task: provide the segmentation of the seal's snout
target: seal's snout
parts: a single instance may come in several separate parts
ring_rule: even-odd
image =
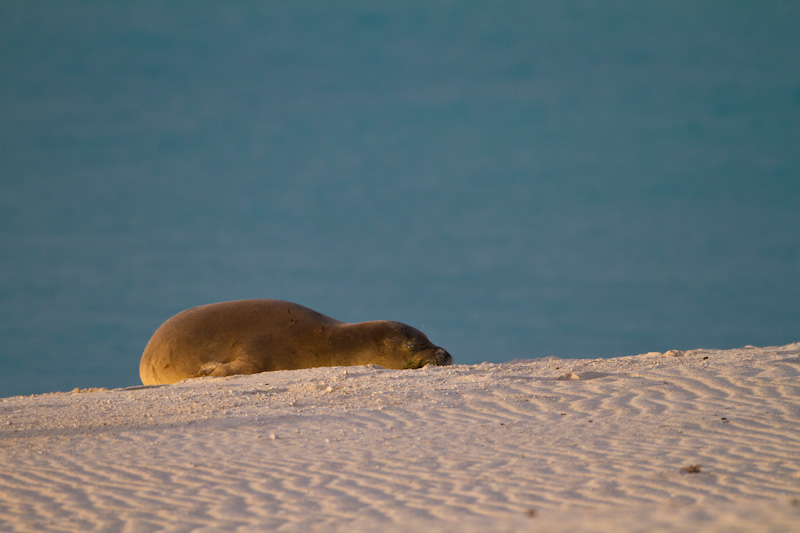
[[[449,365],[452,363],[452,357],[447,351],[442,348],[437,348],[435,351],[436,356],[436,360],[434,364],[442,366]]]

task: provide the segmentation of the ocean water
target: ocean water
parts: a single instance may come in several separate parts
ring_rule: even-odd
[[[401,2],[47,2],[0,2],[0,362],[0,396],[138,384],[138,359],[151,333],[170,315],[198,304],[242,298],[275,298],[295,301],[345,321],[395,319],[419,327],[463,364],[540,357],[607,357],[673,349],[782,344],[800,340],[800,6],[794,1],[722,2],[556,1],[552,2],[405,1]]]

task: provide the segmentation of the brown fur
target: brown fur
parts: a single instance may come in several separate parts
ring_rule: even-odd
[[[140,364],[140,377],[145,385],[173,383],[191,377],[232,375],[327,366],[349,366],[375,364],[394,369],[417,368],[427,364],[448,365],[452,359],[446,351],[432,344],[422,332],[399,322],[383,321],[345,323],[294,303],[275,300],[239,300],[196,307],[176,314],[158,328],[146,346]]]

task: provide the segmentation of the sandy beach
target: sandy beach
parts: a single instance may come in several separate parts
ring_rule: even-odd
[[[167,386],[80,390],[0,399],[0,530],[7,531],[649,531],[797,531],[800,523],[800,343],[780,347],[653,353],[609,359],[543,359],[391,371],[378,367],[325,368],[190,380]]]

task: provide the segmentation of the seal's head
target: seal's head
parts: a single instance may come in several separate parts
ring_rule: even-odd
[[[391,321],[374,321],[343,325],[337,337],[338,348],[352,350],[353,346],[358,346],[362,352],[360,359],[366,364],[377,364],[393,369],[409,369],[420,368],[429,364],[441,366],[452,364],[452,358],[446,350],[433,344],[424,333],[403,323]]]
[[[399,322],[383,321],[383,325],[388,331],[384,342],[386,351],[394,353],[396,357],[402,358],[405,362],[404,368],[419,368],[429,364],[440,366],[451,365],[452,357],[446,350],[433,344],[425,334],[415,328]]]

